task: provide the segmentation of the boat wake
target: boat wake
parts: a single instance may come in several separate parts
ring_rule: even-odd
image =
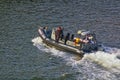
[[[84,56],[84,59],[89,59],[107,68],[112,69],[119,69],[120,71],[120,59],[117,58],[117,54],[115,53],[110,54],[106,52],[98,51],[98,52],[87,54]]]
[[[118,79],[118,75],[120,75],[120,49],[107,47],[104,47],[105,49],[104,53],[103,51],[99,51],[92,53],[87,54],[87,52],[82,59],[83,60],[79,60],[79,57],[72,54],[69,54],[65,52],[57,50],[53,48],[46,48],[46,45],[42,43],[42,40],[38,37],[32,40],[34,46],[35,46],[40,50],[46,52],[51,53],[51,55],[62,58],[66,61],[66,65],[71,66],[73,70],[80,74],[77,76],[77,80],[90,79],[94,80],[96,79],[113,80]],[[81,75],[84,75],[82,78]]]

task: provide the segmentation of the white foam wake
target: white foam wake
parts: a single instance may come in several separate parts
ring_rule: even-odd
[[[117,48],[105,47],[105,51],[108,53],[115,54],[120,60],[120,49]]]
[[[115,68],[120,70],[120,59],[117,58],[116,54],[113,53],[111,54],[105,52],[99,51],[95,53],[86,54],[84,58],[85,59],[89,59],[107,68],[111,69],[115,69]]]
[[[32,39],[33,45],[35,46],[42,43],[42,39],[39,37],[35,37],[37,38]]]

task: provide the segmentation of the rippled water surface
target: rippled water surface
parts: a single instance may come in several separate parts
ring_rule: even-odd
[[[0,80],[120,80],[120,44],[120,1],[118,0],[99,0],[101,1],[95,0],[0,0]],[[99,51],[95,53],[87,54],[85,56],[82,60],[75,60],[78,56],[64,52],[56,50],[52,48],[48,48],[44,46],[44,45],[39,38],[38,35],[37,31],[40,26],[47,26],[50,28],[60,26],[64,27],[64,31],[70,32],[74,32],[74,33],[79,29],[85,29],[93,31],[96,33],[98,41],[102,43],[106,48],[107,52],[101,52]]]

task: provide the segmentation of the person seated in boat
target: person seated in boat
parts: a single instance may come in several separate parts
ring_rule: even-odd
[[[86,43],[90,43],[94,44],[95,42],[93,40],[93,36],[91,34],[87,34],[84,39],[83,42]]]
[[[78,33],[78,37],[74,38],[74,44],[75,46],[79,46],[79,49],[82,49],[83,45],[83,44],[88,43],[88,40],[85,39],[85,35],[89,32],[84,32],[84,33],[80,30],[78,30],[77,35]]]
[[[94,41],[94,43],[97,43],[96,35],[94,31],[92,34],[91,34],[93,38],[92,37],[92,41]]]
[[[90,31],[80,31],[80,30],[76,33],[81,37],[81,41],[84,43],[90,43],[92,41],[93,37],[90,33]]]
[[[50,29],[49,31],[47,26],[45,27],[43,27],[43,32],[47,38],[50,38],[51,36],[51,31]]]
[[[74,43],[75,47],[79,47],[77,48],[81,49],[84,42],[82,41],[84,40],[78,37],[77,37],[75,38],[74,39]]]
[[[76,37],[75,37],[73,41],[74,41],[74,45],[77,46],[79,44],[80,40],[80,38]]]
[[[43,32],[45,35],[46,37],[47,35],[47,31],[48,27],[43,27]]]
[[[66,45],[67,42],[70,38],[70,33],[66,33],[68,34],[65,36],[64,44]]]
[[[55,32],[55,41],[58,42],[59,42],[59,40],[63,32],[61,27],[58,27]]]

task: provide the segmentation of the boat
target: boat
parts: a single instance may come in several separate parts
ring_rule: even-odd
[[[66,39],[60,40],[58,41],[60,42],[56,42],[55,37],[55,29],[51,29],[53,30],[48,33],[49,37],[47,36],[46,36],[45,32],[44,32],[42,27],[41,26],[38,30],[39,35],[42,40],[42,42],[46,44],[46,45],[57,49],[63,51],[73,53],[78,55],[82,58],[86,52],[97,51],[100,46],[97,45],[99,44],[91,45],[94,47],[90,49],[90,48],[85,45],[84,44],[84,49],[83,47],[81,48],[80,49],[80,45],[74,45],[74,41],[72,40],[68,40],[66,44],[64,44],[65,40]],[[89,31],[81,30],[79,30],[78,33],[81,33],[84,37],[85,35],[91,33]]]

